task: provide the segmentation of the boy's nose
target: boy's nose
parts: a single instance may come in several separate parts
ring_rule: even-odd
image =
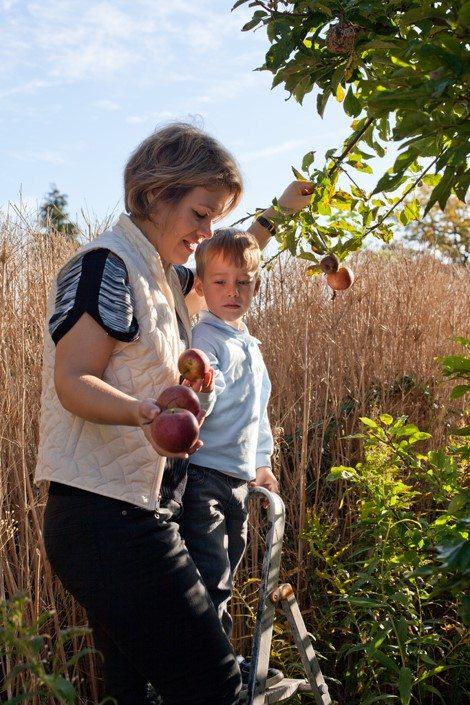
[[[235,297],[239,295],[239,290],[237,286],[238,285],[234,285],[229,288],[229,296]]]

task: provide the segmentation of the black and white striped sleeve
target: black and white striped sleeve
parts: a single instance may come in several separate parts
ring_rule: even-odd
[[[194,283],[194,274],[192,270],[187,267],[183,265],[173,265],[175,271],[178,277],[184,296],[185,296],[190,292],[193,287]]]
[[[110,251],[102,248],[87,252],[82,257],[72,260],[68,267],[64,268],[58,278],[54,313],[49,321],[49,330],[55,345],[68,332],[84,313],[88,313],[110,336],[120,341],[129,342],[138,338],[138,324],[134,314],[134,302],[133,293],[129,283],[127,271],[124,263],[119,257]]]

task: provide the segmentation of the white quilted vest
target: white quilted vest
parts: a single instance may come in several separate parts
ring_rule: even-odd
[[[66,411],[58,400],[53,381],[55,347],[47,328],[47,322],[54,311],[55,291],[54,286],[49,298],[49,309],[46,323],[42,389],[42,410],[40,424],[40,437],[35,481],[52,480],[128,502],[134,505],[153,510],[157,506],[165,459],[157,454],[147,441],[140,427],[95,424],[84,420]],[[190,322],[178,278],[172,267],[166,276],[160,257],[153,246],[125,213],[121,215],[114,227],[80,249],[79,253],[98,248],[107,248],[117,254],[125,263],[135,300],[135,313],[139,326],[139,339],[130,343],[117,342],[103,378],[109,384],[136,398],[157,397],[162,389],[178,381],[177,361],[180,344],[175,310],[177,310],[190,338]]]

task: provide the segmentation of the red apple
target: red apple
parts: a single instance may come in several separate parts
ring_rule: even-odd
[[[175,385],[164,389],[157,399],[156,402],[160,409],[164,410],[172,408],[180,408],[185,409],[197,416],[201,410],[201,408],[198,397],[192,388],[181,385]]]
[[[198,439],[199,433],[199,426],[195,417],[188,409],[170,408],[163,411],[155,417],[151,424],[151,433],[152,437],[158,446],[163,450],[172,453],[187,453]]]
[[[180,354],[178,361],[178,369],[183,378],[193,382],[197,380],[203,379],[205,374],[210,370],[210,362],[205,352],[196,348],[188,348]]]
[[[347,289],[353,284],[354,280],[354,275],[351,269],[347,267],[341,267],[335,272],[331,272],[326,275],[326,279],[327,283],[333,291],[338,291]]]

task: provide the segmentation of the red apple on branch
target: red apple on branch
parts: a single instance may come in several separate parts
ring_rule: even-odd
[[[152,437],[156,443],[161,449],[170,453],[187,453],[192,447],[198,438],[199,434],[199,426],[194,414],[186,409],[174,408],[169,408],[159,413],[151,423],[151,433]]]
[[[178,361],[178,369],[183,378],[192,382],[203,379],[205,375],[210,369],[210,362],[206,354],[202,350],[195,348],[188,348],[180,354]]]
[[[197,416],[201,410],[201,407],[197,395],[191,387],[180,385],[176,385],[165,388],[156,401],[157,405],[163,410],[174,408],[178,408],[185,409]]]
[[[326,275],[326,279],[328,286],[335,291],[346,290],[353,284],[354,280],[354,275],[351,269],[347,267],[339,267],[336,272],[330,272]]]

